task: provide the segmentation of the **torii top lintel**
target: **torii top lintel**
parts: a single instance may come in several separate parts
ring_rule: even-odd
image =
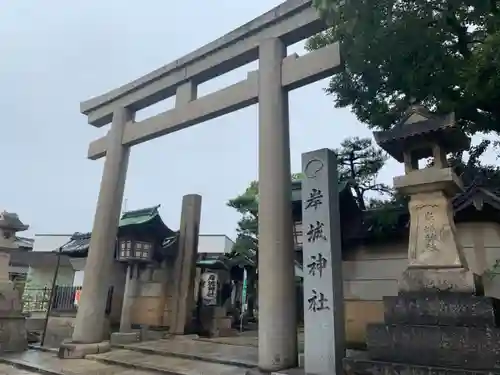
[[[171,63],[127,84],[102,95],[81,103],[80,108],[82,113],[88,116],[88,122],[92,125],[100,127],[111,122],[114,109],[125,107],[137,111],[176,94],[175,108],[154,116],[135,124],[130,123],[126,126],[123,138],[123,145],[135,145],[161,136],[240,109],[258,102],[258,71],[249,72],[246,79],[210,94],[197,98],[196,88],[198,84],[235,69],[259,58],[259,45],[264,39],[279,38],[287,45],[293,44],[326,29],[326,24],[321,21],[316,11],[312,6],[312,0],[288,0],[280,5],[218,39]],[[336,43],[300,57],[295,54],[285,57],[282,66],[282,84],[285,89],[291,90],[324,78],[328,77],[341,67],[339,47]],[[90,143],[88,153],[89,159],[98,159],[106,154],[106,138],[102,137]]]

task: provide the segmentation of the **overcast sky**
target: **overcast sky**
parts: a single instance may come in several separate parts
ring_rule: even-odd
[[[176,59],[206,44],[279,4],[281,0],[261,0],[245,1],[223,0],[146,1],[100,0],[72,1],[62,0],[40,1],[16,1],[0,0],[0,102],[1,124],[0,147],[3,163],[3,177],[0,183],[0,209],[17,212],[22,220],[32,228],[23,234],[46,233],[68,233],[91,230],[104,160],[92,161],[85,159],[89,142],[105,134],[109,127],[98,129],[87,124],[85,116],[79,113],[79,102],[113,89]],[[179,225],[181,199],[184,194],[197,193],[203,196],[201,232],[234,236],[238,213],[225,205],[228,200],[244,190],[250,181],[257,178],[257,105],[132,148],[125,194],[127,209],[136,209],[161,204],[161,213],[165,223],[176,230]],[[351,136],[370,136],[371,132],[346,109],[335,109],[331,98],[324,95],[325,80],[297,90],[290,94],[291,150],[292,172],[300,171],[300,153],[320,148],[336,148],[343,138]],[[246,72],[258,68],[256,62],[200,86],[199,95],[214,91],[246,77]],[[381,181],[391,182],[393,175],[402,173],[402,167],[391,160],[381,175]],[[170,108],[174,100],[167,100],[154,107],[136,114],[138,120]],[[290,47],[289,52],[305,53],[301,44]]]

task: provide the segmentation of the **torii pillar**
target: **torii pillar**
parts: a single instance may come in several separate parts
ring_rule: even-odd
[[[259,294],[259,369],[263,371],[273,371],[296,367],[298,360],[297,337],[296,296],[294,286],[294,252],[291,205],[291,182],[288,92],[282,87],[282,62],[286,55],[286,48],[282,41],[276,38],[263,41],[259,48],[259,219],[259,231]]]
[[[134,114],[129,110],[122,108],[114,111],[111,128],[107,135],[107,149],[97,206],[93,226],[88,256],[86,261],[81,300],[76,317],[75,326],[71,341],[62,343],[58,354],[60,358],[83,358],[85,355],[109,351],[109,342],[103,342],[104,337],[105,311],[107,296],[114,256],[114,250],[120,214],[124,191],[130,151],[129,147],[121,144],[126,123],[133,121]]]

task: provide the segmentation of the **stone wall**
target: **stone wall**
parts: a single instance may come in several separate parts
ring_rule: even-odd
[[[152,326],[164,326],[165,305],[170,295],[168,288],[169,282],[169,275],[174,271],[164,263],[160,268],[153,270],[147,269],[141,270],[139,287],[132,306],[132,324]]]

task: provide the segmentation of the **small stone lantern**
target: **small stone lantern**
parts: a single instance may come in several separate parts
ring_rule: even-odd
[[[120,324],[120,337],[113,337],[114,341],[122,340],[122,342],[127,340],[134,341],[139,339],[139,337],[136,338],[134,333],[132,333],[131,321],[133,298],[137,295],[139,274],[139,269],[141,264],[147,264],[152,261],[155,244],[149,241],[138,240],[131,238],[120,238],[118,242],[117,260],[121,262],[127,263],[127,268],[126,279]],[[124,335],[130,335],[130,337],[124,337]]]
[[[410,196],[409,210],[410,214],[410,228],[408,253],[409,265],[402,278],[400,289],[409,291],[426,289],[469,292],[474,291],[474,278],[467,265],[463,250],[457,240],[451,198],[463,188],[459,178],[449,166],[446,157],[448,153],[467,150],[471,141],[455,123],[454,114],[436,116],[421,106],[412,106],[404,119],[391,130],[375,132],[374,136],[377,143],[394,158],[405,165],[405,176],[394,177],[394,186],[400,193]],[[418,163],[423,158],[432,158],[432,166],[420,170]]]

